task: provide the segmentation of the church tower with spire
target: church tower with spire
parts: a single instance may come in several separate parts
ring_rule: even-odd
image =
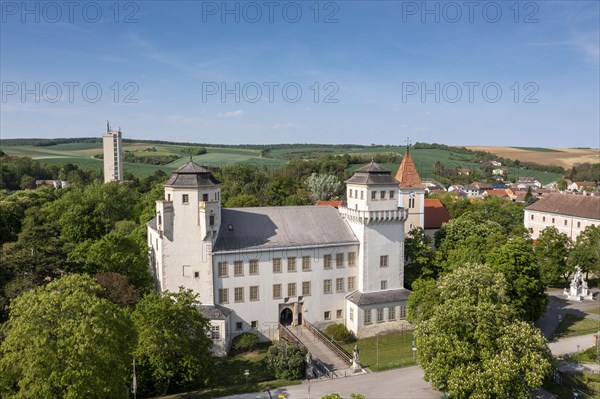
[[[411,145],[407,145],[406,153],[394,178],[399,182],[399,193],[398,206],[408,209],[408,217],[404,225],[405,234],[415,227],[419,227],[424,228],[424,204],[425,190],[409,150]]]

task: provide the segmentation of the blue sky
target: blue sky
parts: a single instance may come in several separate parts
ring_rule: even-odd
[[[72,9],[62,2],[3,2],[0,38],[0,72],[1,88],[0,131],[2,138],[98,136],[103,132],[107,118],[129,138],[216,143],[315,143],[402,144],[405,140],[463,145],[506,145],[560,147],[600,147],[599,1],[522,1],[467,2],[340,1],[336,2],[286,1],[229,2],[207,1],[76,2]]]

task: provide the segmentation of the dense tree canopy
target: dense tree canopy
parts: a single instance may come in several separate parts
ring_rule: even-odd
[[[525,240],[521,238],[513,238],[503,245],[495,248],[488,254],[486,263],[496,272],[500,272],[505,276],[508,286],[508,294],[511,299],[512,304],[518,315],[525,320],[534,321],[538,319],[546,310],[547,297],[545,291],[545,287],[541,279],[540,269],[534,254],[531,242]]]
[[[514,309],[510,306],[509,287],[502,273],[494,273],[488,266],[466,265],[441,278],[436,286],[439,303],[435,306],[429,317],[421,320],[417,325],[415,331],[418,361],[425,372],[425,379],[431,382],[434,388],[447,392],[454,398],[530,398],[531,390],[541,386],[544,378],[551,372],[553,366],[551,354],[539,330],[516,317]]]
[[[558,231],[555,227],[548,227],[542,230],[536,241],[535,248],[535,254],[540,268],[541,278],[545,286],[561,281],[560,280],[561,275],[567,283],[568,278],[572,271],[568,265],[567,261],[571,247],[571,241],[567,235]]]
[[[405,283],[410,289],[412,282],[421,277],[432,278],[438,276],[439,270],[434,266],[433,257],[432,238],[426,234],[423,228],[419,227],[414,227],[405,237],[404,245],[405,267]]]
[[[25,293],[13,301],[10,306],[10,318],[2,327],[3,341],[0,346],[0,395],[5,398],[81,398],[85,397],[110,398],[126,397],[126,382],[129,378],[134,335],[130,319],[120,307],[98,296],[102,289],[90,276],[72,274]]]
[[[164,292],[158,295],[150,294],[143,297],[138,303],[132,317],[138,336],[138,342],[134,352],[143,375],[151,375],[151,381],[141,381],[153,393],[166,393],[170,386],[204,380],[209,376],[212,362],[210,351],[213,342],[209,339],[208,322],[201,314],[198,308],[197,295],[188,290],[181,290],[177,293],[169,292]]]
[[[568,264],[571,271],[574,271],[578,265],[585,272],[592,272],[600,275],[600,226],[591,225],[585,228],[578,236],[569,255]]]

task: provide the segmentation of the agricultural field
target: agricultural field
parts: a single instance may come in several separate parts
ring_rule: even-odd
[[[261,154],[260,148],[223,147],[202,145],[208,151],[204,154],[191,156],[193,160],[200,164],[216,167],[220,167],[237,163],[254,164],[261,167],[278,168],[295,159],[312,159],[329,155],[337,156],[346,155],[360,155],[367,159],[385,153],[405,154],[404,146],[308,145],[291,145],[277,145]],[[44,163],[60,164],[71,163],[84,168],[102,170],[102,160],[93,157],[102,153],[101,141],[93,143],[70,143],[45,146],[22,145],[2,146],[2,150],[9,155],[27,156]],[[150,176],[160,169],[168,174],[185,163],[191,157],[183,151],[188,145],[156,143],[140,141],[123,143],[123,150],[128,152],[134,161],[142,157],[167,158],[168,163],[161,165],[139,162],[124,162],[124,170],[138,177]],[[467,168],[479,173],[482,165],[476,160],[474,154],[466,154],[447,149],[425,149],[415,148],[410,151],[422,179],[436,179],[435,164],[439,161],[446,168]],[[564,159],[570,155],[573,164],[577,158],[581,162],[592,159],[594,150],[551,149],[535,148],[524,149],[515,147],[469,147],[475,149],[497,152],[498,148],[511,152],[499,154],[506,157],[515,158],[527,153],[529,157],[521,159],[550,164]],[[509,168],[509,178],[518,178],[522,176],[531,176],[546,184],[562,176],[554,173],[539,172],[520,168]],[[396,173],[399,165],[387,162],[384,166]],[[347,172],[351,172],[361,165],[352,165]]]
[[[523,162],[533,162],[544,165],[556,165],[568,169],[575,165],[587,162],[592,163],[600,163],[600,149],[594,149],[556,148],[518,147],[484,146],[469,146],[465,148],[476,151],[486,151],[497,155],[504,158],[519,160]]]

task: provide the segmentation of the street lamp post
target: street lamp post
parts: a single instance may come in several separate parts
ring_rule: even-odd
[[[414,337],[413,336],[412,343],[413,360],[414,362],[416,359],[416,350],[417,350]]]
[[[246,387],[248,383],[248,378],[249,374],[250,374],[248,369],[247,368],[244,372],[244,373],[246,380]]]

